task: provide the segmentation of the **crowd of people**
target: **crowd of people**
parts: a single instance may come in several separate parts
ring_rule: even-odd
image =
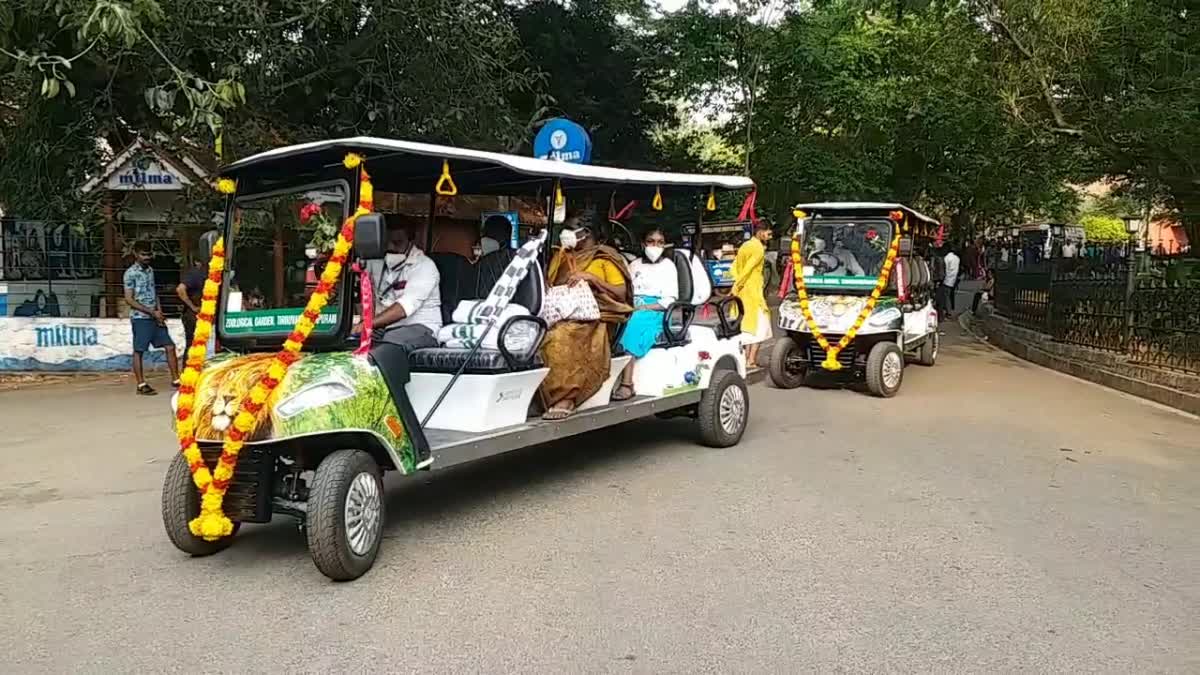
[[[631,261],[603,240],[603,218],[592,209],[567,216],[547,268],[547,288],[540,315],[550,324],[540,352],[549,371],[541,386],[540,397],[546,419],[564,419],[600,390],[609,375],[612,352],[615,346],[635,358],[643,357],[661,338],[664,311],[679,298],[677,268],[666,252],[669,244],[663,231],[654,227],[644,234],[637,260]],[[442,321],[438,268],[415,244],[411,230],[400,222],[389,227],[387,256],[369,264],[376,302],[373,324],[376,338],[412,350],[434,346]],[[771,321],[765,299],[763,269],[765,245],[773,233],[765,223],[739,250],[733,266],[734,293],[743,300],[746,311],[743,328],[748,358],[756,358],[757,346],[771,334]],[[489,277],[493,283],[513,257],[511,247],[504,245],[511,227],[507,220],[486,223],[472,261],[481,273],[488,268],[501,271]],[[612,400],[625,400],[634,396],[632,361],[622,374]]]

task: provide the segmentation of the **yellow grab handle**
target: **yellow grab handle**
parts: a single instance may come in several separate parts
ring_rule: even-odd
[[[438,195],[447,196],[454,196],[458,194],[458,189],[451,175],[448,160],[443,160],[443,166],[441,176],[435,186],[435,190]]]
[[[709,193],[706,205],[706,210],[711,212],[716,210],[717,206],[715,198],[715,189],[710,187],[710,193]]]
[[[556,184],[555,201],[555,206],[561,206],[565,203],[565,198],[563,193],[561,189],[561,185]]]
[[[661,211],[663,208],[663,200],[661,194],[660,188],[656,187],[656,192],[654,197],[652,201],[652,208],[657,211]]]

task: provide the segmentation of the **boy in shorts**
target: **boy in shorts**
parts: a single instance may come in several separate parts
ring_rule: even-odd
[[[133,348],[132,364],[136,385],[136,393],[140,395],[153,395],[157,393],[143,378],[143,353],[151,346],[164,349],[171,374],[173,386],[179,387],[179,372],[175,346],[165,326],[165,318],[161,310],[157,296],[153,269],[150,264],[152,257],[149,245],[143,241],[134,246],[135,263],[126,270],[123,279],[125,299],[130,308]]]

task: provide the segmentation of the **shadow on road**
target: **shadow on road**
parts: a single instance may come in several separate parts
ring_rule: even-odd
[[[661,458],[678,453],[705,452],[707,448],[692,444],[696,439],[694,421],[685,418],[665,420],[648,418],[629,422],[596,434],[586,434],[518,450],[453,468],[409,476],[394,475],[387,477],[385,539],[402,538],[412,531],[460,519],[469,519],[495,512],[496,504],[518,499],[519,495],[544,489],[552,491],[578,485],[593,487],[602,483],[596,476],[620,465]],[[245,527],[238,535],[238,544],[229,552],[256,558],[297,559],[306,555],[304,540],[293,519],[280,516],[268,524]]]

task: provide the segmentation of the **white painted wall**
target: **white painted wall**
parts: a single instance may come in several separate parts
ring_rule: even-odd
[[[132,331],[129,319],[85,318],[0,318],[0,371],[123,371],[131,369],[132,349]],[[184,349],[184,334],[181,322],[177,319],[168,319],[167,326],[182,359]],[[152,350],[146,354],[145,362],[147,369],[165,367],[165,356],[163,350]]]

